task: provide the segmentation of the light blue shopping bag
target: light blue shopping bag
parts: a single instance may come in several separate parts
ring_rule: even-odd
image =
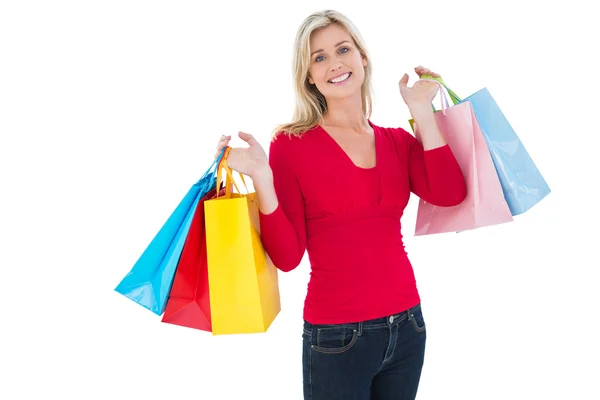
[[[166,306],[176,270],[196,207],[201,199],[212,189],[217,185],[216,179],[217,167],[223,155],[224,150],[199,180],[190,189],[132,268],[115,289],[119,293],[158,315],[162,315]]]
[[[484,88],[461,100],[452,90],[450,90],[441,78],[434,78],[430,76],[424,77],[426,79],[434,79],[440,82],[447,90],[454,104],[470,101],[476,118],[482,130],[483,135],[489,150],[502,187],[505,199],[513,216],[521,214],[529,210],[549,194],[551,190],[521,141],[493,98],[488,90]]]

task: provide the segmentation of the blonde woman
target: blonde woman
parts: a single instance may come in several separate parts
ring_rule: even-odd
[[[435,83],[419,80],[409,88],[407,74],[400,79],[400,93],[420,131],[420,141],[402,128],[381,127],[371,121],[371,68],[369,54],[357,29],[343,14],[329,10],[309,15],[299,29],[295,43],[294,74],[296,105],[292,122],[278,127],[270,144],[269,157],[252,135],[240,132],[238,136],[250,146],[231,149],[227,159],[228,167],[251,177],[258,196],[262,239],[265,249],[277,268],[288,272],[297,267],[307,250],[311,266],[311,275],[304,306],[303,353],[304,398],[317,400],[354,399],[415,399],[424,359],[426,332],[420,298],[411,264],[404,249],[400,221],[411,192],[431,203],[441,206],[455,206],[467,196],[465,182],[459,166],[436,125],[431,105],[438,88]],[[225,136],[218,142],[217,155],[229,143],[231,136]],[[438,75],[425,68],[416,67],[416,74]]]

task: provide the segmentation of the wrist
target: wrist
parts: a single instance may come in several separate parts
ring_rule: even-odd
[[[434,112],[433,108],[431,103],[423,102],[417,102],[413,103],[408,103],[407,105],[410,113],[413,119],[421,118],[425,118],[433,116]]]
[[[409,107],[409,111],[412,118],[415,122],[423,124],[424,123],[429,123],[435,121],[435,117],[433,109],[430,104],[426,106],[419,106]]]
[[[273,180],[273,174],[271,169],[268,165],[265,167],[261,167],[254,172],[252,177],[255,191],[257,195],[258,203],[258,207],[261,214],[266,215],[271,215],[278,207],[279,203],[275,192]]]

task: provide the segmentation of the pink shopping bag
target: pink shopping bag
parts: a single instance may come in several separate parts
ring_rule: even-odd
[[[513,221],[510,210],[504,196],[498,176],[480,127],[475,116],[471,105],[468,101],[449,107],[448,102],[444,89],[440,84],[440,97],[442,101],[442,110],[435,113],[436,122],[454,155],[465,177],[467,189],[467,196],[461,204],[451,207],[442,207],[433,205],[419,199],[415,232],[415,236],[469,230]],[[417,138],[419,138],[418,128],[411,119],[411,126]]]

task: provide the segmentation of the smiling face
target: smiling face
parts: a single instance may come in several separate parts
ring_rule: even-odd
[[[314,31],[310,40],[311,55],[309,73],[309,83],[316,85],[317,89],[328,99],[338,99],[351,96],[360,96],[365,73],[364,68],[367,64],[366,58],[362,56],[352,38],[344,28],[337,24],[333,23],[324,28]]]

